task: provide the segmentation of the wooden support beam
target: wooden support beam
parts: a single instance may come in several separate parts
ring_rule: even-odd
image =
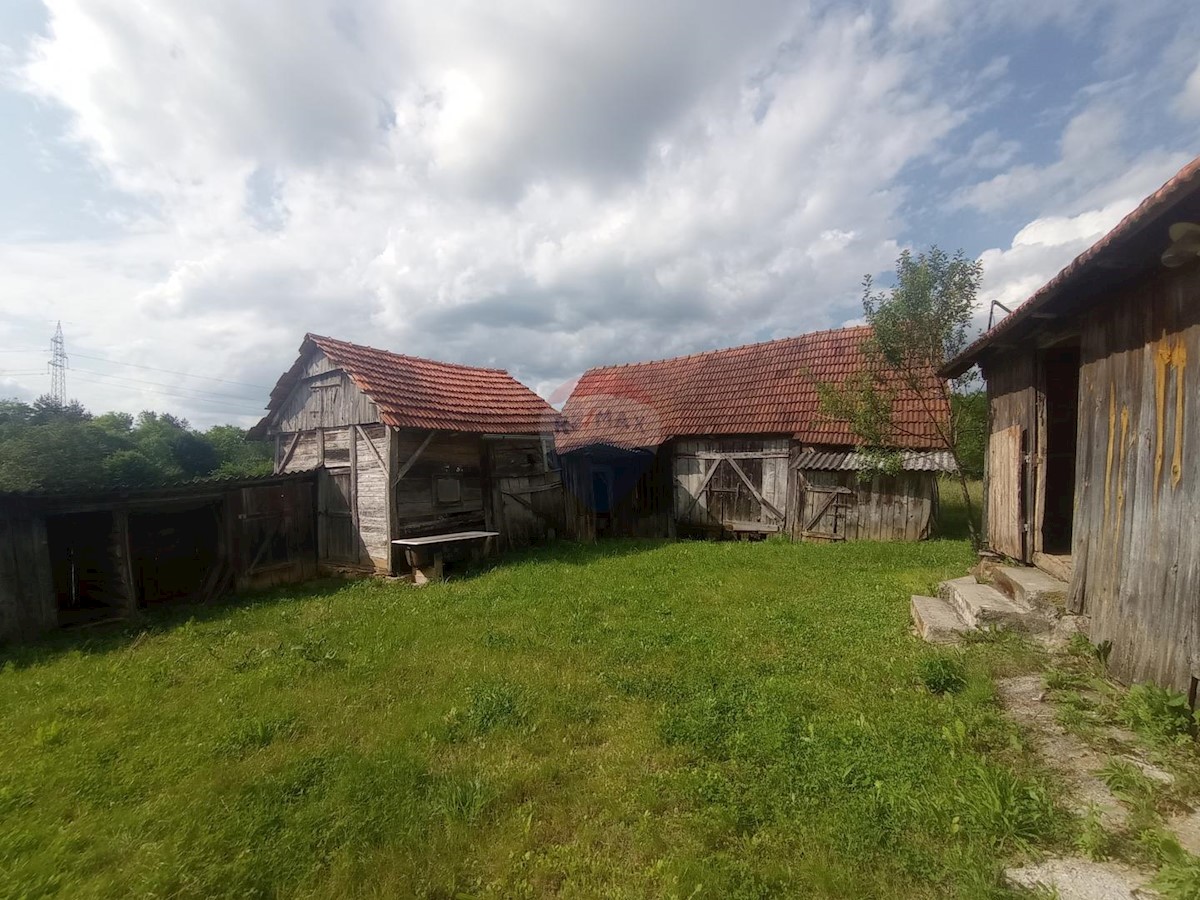
[[[404,478],[408,472],[417,461],[436,435],[436,431],[431,430],[426,436],[419,446],[397,472],[395,477],[392,483],[397,483]]]
[[[128,509],[120,508],[113,511],[113,520],[115,531],[115,547],[120,557],[118,561],[121,571],[123,587],[125,594],[125,616],[135,619],[138,615],[138,602],[134,572],[134,563],[128,523]]]
[[[356,547],[356,561],[360,561],[362,545],[361,536],[358,503],[358,476],[357,453],[357,436],[352,428],[348,431],[349,443],[350,473],[350,509]]]
[[[691,501],[686,509],[679,517],[681,519],[686,519],[698,502],[700,497],[703,493],[721,463],[721,459],[717,459],[709,469],[701,483],[692,497]]]
[[[277,473],[281,473],[285,470],[287,465],[290,461],[297,446],[302,432],[297,431],[294,435],[278,468]]]
[[[773,451],[732,451],[728,452],[708,451],[697,451],[692,454],[677,454],[677,458],[686,459],[690,458],[707,459],[754,459],[777,458],[786,458],[790,455],[788,450]]]
[[[370,437],[360,425],[353,426],[355,432],[362,437],[369,447],[385,473],[388,471],[387,463]]]

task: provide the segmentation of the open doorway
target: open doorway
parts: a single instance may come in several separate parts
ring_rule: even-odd
[[[1045,410],[1043,435],[1044,493],[1042,512],[1041,552],[1051,555],[1067,555],[1071,554],[1075,484],[1080,364],[1080,348],[1076,345],[1056,347],[1042,353],[1042,380],[1044,387]]]
[[[47,539],[60,625],[69,626],[110,618],[120,614],[127,605],[124,577],[115,548],[118,537],[112,512],[106,510],[53,516],[46,519]]]

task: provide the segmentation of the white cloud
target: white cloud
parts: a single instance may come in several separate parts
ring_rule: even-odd
[[[505,366],[542,387],[592,364],[673,353],[834,325],[856,304],[860,274],[892,265],[903,193],[894,182],[900,170],[932,149],[961,117],[938,99],[918,59],[886,47],[871,17],[835,12],[810,15],[789,4],[757,4],[751,12],[722,3],[539,3],[517,16],[466,4],[213,3],[50,0],[51,28],[25,73],[34,91],[72,110],[76,136],[125,190],[154,201],[159,228],[101,244],[0,249],[8,309],[30,305],[58,280],[70,341],[129,359],[257,383],[275,378],[305,330],[321,331],[415,353]]]
[[[857,313],[861,275],[890,269],[908,228],[906,204],[940,202],[909,174],[926,162],[981,181],[959,195],[964,209],[1038,217],[1004,250],[989,251],[988,291],[1008,297],[1020,292],[1083,242],[1111,208],[1156,187],[1179,161],[1177,152],[1128,150],[1127,116],[1120,106],[1092,98],[1063,129],[1058,160],[1014,165],[1028,147],[999,122],[969,120],[1010,85],[1009,56],[994,47],[964,55],[964,45],[985,31],[1093,21],[1113,4],[1003,0],[979,15],[964,0],[898,0],[885,10],[772,0],[746,5],[714,0],[530,0],[522,5],[448,0],[435,4],[384,0],[46,0],[50,23],[22,71],[25,88],[70,115],[71,139],[140,213],[103,240],[0,243],[0,340],[42,346],[59,315],[66,321],[69,349],[256,384],[273,382],[308,329],[438,358],[503,365],[542,391],[591,364],[661,356],[836,325]],[[71,391],[95,407],[171,406],[202,422],[242,414],[265,401],[266,390],[208,383],[214,397],[198,401],[196,383],[145,370],[112,370],[167,387],[89,381],[77,368]],[[947,163],[950,134],[966,153]]]
[[[1198,63],[1187,79],[1182,90],[1176,98],[1176,109],[1181,115],[1189,117],[1200,117],[1200,63]]]
[[[1035,292],[1077,256],[1110,230],[1141,201],[1141,195],[1135,194],[1110,203],[1102,208],[1088,210],[1073,216],[1047,216],[1033,220],[1018,232],[1007,249],[991,248],[979,256],[984,268],[984,278],[980,295],[982,302],[979,314],[984,325],[992,302],[996,301],[1013,310]]]

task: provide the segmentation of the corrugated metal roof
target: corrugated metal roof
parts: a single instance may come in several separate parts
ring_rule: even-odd
[[[867,467],[868,462],[865,456],[858,450],[830,450],[814,448],[809,448],[802,451],[793,464],[796,469],[809,470],[856,471]],[[956,468],[952,455],[947,451],[921,451],[905,450],[900,452],[902,471],[913,471],[954,472]]]
[[[839,384],[867,367],[861,346],[871,330],[861,325],[664,360],[590,369],[578,382],[564,409],[567,432],[558,438],[560,453],[596,444],[624,447],[652,447],[674,437],[722,435],[788,435],[809,443],[850,446],[856,442],[847,423],[830,420],[821,413],[818,383]],[[894,406],[895,440],[902,446],[923,449],[939,445],[936,431],[918,398],[900,388]],[[940,404],[936,414],[947,418],[949,410]],[[932,383],[937,377],[931,370],[927,375]]]
[[[1200,187],[1200,156],[1185,166],[1098,241],[1078,256],[1047,283],[1007,316],[942,367],[941,374],[948,377],[958,377],[978,361],[981,354],[992,343],[1059,299],[1085,273],[1094,268],[1102,269],[1111,265],[1109,258],[1119,263],[1121,245],[1131,240],[1135,235]],[[1166,233],[1164,229],[1162,246],[1155,251],[1152,261],[1157,264],[1160,253],[1166,249]]]
[[[308,333],[301,346],[298,360],[271,392],[268,415],[250,432],[256,436],[265,435],[270,414],[277,410],[298,383],[306,352],[314,345],[350,377],[356,386],[378,406],[382,423],[393,426],[487,434],[534,434],[553,431],[558,415],[549,404],[502,369],[476,367],[407,356]]]

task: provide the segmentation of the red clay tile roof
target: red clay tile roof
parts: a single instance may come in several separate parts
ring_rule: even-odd
[[[277,410],[297,384],[309,348],[315,346],[350,377],[354,384],[378,406],[382,423],[390,426],[490,434],[535,434],[552,431],[559,416],[549,404],[502,369],[485,368],[435,361],[394,353],[308,333],[300,348],[300,357],[289,372],[282,376],[271,394],[268,414],[254,431],[264,431],[272,413]]]
[[[950,377],[958,377],[977,362],[984,351],[999,338],[1018,329],[1023,323],[1037,324],[1031,321],[1034,313],[1053,308],[1068,297],[1069,292],[1093,274],[1106,287],[1112,287],[1119,269],[1133,270],[1139,266],[1157,267],[1161,253],[1168,247],[1167,227],[1181,203],[1193,199],[1200,186],[1200,156],[1185,166],[1099,240],[1077,257],[1048,282],[1007,316],[942,367],[941,374]],[[1161,238],[1147,240],[1143,232],[1155,229],[1161,230]]]
[[[821,414],[817,383],[840,383],[866,365],[860,348],[870,329],[862,326],[828,331],[658,361],[591,369],[579,380],[564,409],[568,429],[557,441],[560,453],[598,444],[629,448],[655,446],[674,437],[720,435],[788,435],[809,444],[850,445],[857,443],[846,423],[831,421]],[[896,445],[917,450],[940,447],[933,427],[916,397],[901,391],[893,408]],[[938,416],[949,416],[943,404],[937,410]]]

